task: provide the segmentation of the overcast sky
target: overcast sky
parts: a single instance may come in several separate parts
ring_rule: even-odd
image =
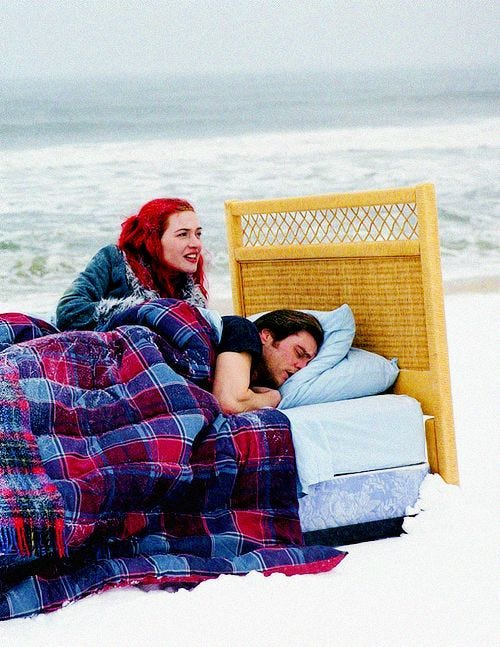
[[[122,73],[163,75],[172,73],[292,70],[324,70],[411,66],[439,67],[456,66],[477,67],[498,65],[500,0],[225,0],[144,0],[140,1],[124,0],[0,0],[0,63],[2,76],[73,76]]]

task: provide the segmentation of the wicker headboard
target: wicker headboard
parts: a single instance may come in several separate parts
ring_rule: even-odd
[[[392,358],[397,356],[401,371],[393,391],[410,395],[421,401],[424,413],[435,417],[426,426],[428,457],[432,470],[451,483],[458,483],[458,476],[452,411],[434,187],[430,183],[412,187],[388,190],[252,201],[226,201],[226,211],[234,312],[245,316],[261,311],[278,308],[301,308],[331,310],[346,302],[352,308],[356,323],[355,346]]]

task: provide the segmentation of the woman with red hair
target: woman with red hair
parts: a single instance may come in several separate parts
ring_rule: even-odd
[[[131,216],[124,221],[117,245],[108,245],[97,252],[85,269],[74,281],[59,301],[56,313],[56,321],[59,330],[78,329],[101,329],[114,314],[138,303],[158,298],[176,298],[185,300],[197,306],[206,306],[207,293],[201,237],[202,229],[193,207],[189,202],[175,198],[159,198],[151,201],[144,205],[136,215]]]

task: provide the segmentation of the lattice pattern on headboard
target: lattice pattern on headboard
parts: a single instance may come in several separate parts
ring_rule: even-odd
[[[418,220],[414,203],[343,207],[328,209],[242,214],[241,219],[244,246],[338,243],[349,242],[365,242],[385,240],[413,240],[418,238],[417,230]]]

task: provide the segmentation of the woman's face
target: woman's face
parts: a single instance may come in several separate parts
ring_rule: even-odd
[[[161,238],[161,242],[165,261],[167,265],[175,271],[187,273],[193,273],[196,271],[202,250],[201,236],[202,230],[196,213],[192,211],[183,211],[174,213],[169,217],[168,224]]]

